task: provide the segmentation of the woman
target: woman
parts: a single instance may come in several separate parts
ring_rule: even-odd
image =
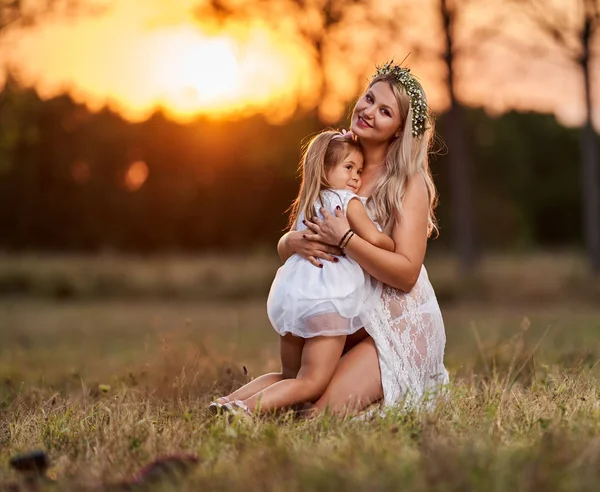
[[[345,245],[344,252],[358,263],[368,273],[385,284],[379,303],[362,316],[365,328],[349,338],[345,351],[325,392],[314,404],[315,409],[341,413],[360,410],[382,398],[386,405],[421,403],[449,380],[443,364],[445,335],[441,312],[423,264],[428,238],[436,228],[434,213],[437,197],[428,164],[427,154],[434,131],[422,86],[408,70],[391,62],[378,69],[364,95],[359,99],[353,111],[351,129],[363,148],[364,162],[360,195],[370,197],[368,204],[372,216],[394,240],[395,248],[392,252],[376,247],[355,235]],[[318,267],[323,260],[332,261],[342,252],[337,246],[350,229],[348,222],[340,211],[334,216],[323,211],[324,220],[307,220],[306,224],[313,233],[290,231],[283,236],[278,245],[278,253],[283,261],[296,253]],[[218,400],[216,405],[223,405],[232,400],[247,398],[281,379],[297,376],[281,372],[263,375],[228,396]]]
[[[437,301],[423,264],[428,236],[436,229],[433,212],[437,198],[426,155],[434,132],[422,87],[407,69],[389,63],[378,69],[367,90],[355,106],[350,127],[361,143],[365,158],[360,196],[369,196],[374,217],[392,237],[396,246],[392,253],[378,248],[355,236],[346,244],[345,253],[359,263],[365,271],[386,285],[379,303],[364,319],[365,330],[352,340],[323,396],[316,402],[315,407],[322,410],[326,407],[337,413],[360,409],[383,398],[385,405],[421,402],[449,381],[443,362],[445,335],[443,322]],[[334,246],[349,229],[348,222],[340,212],[334,217],[325,213],[325,219],[306,223],[315,234],[307,235],[293,230],[283,236],[278,246],[278,252],[283,261],[296,252],[317,266],[323,260],[331,261],[339,251]]]

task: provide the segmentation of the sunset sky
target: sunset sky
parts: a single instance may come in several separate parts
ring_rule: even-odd
[[[221,118],[263,113],[273,122],[283,122],[297,110],[321,106],[321,114],[332,121],[344,116],[345,104],[357,95],[374,64],[390,58],[401,59],[412,50],[408,63],[423,81],[433,110],[443,110],[447,101],[442,87],[443,65],[429,53],[439,49],[441,36],[432,0],[396,3],[419,5],[418,13],[413,9],[401,11],[407,20],[391,36],[384,34],[381,25],[366,25],[360,10],[349,11],[348,22],[333,33],[327,49],[328,98],[319,98],[320,81],[317,56],[301,35],[300,27],[319,26],[318,9],[299,20],[296,12],[285,11],[263,18],[230,19],[221,24],[197,12],[199,1],[185,0],[95,0],[107,8],[104,13],[46,20],[33,29],[9,31],[2,39],[2,56],[25,84],[35,86],[44,99],[65,92],[96,110],[107,104],[130,120],[143,120],[160,106],[174,119],[186,122],[199,113]],[[583,114],[582,84],[579,73],[555,50],[548,59],[521,55],[500,41],[492,41],[459,64],[459,95],[464,102],[498,112],[512,108],[554,112],[564,124],[579,124]],[[490,0],[484,10],[470,9],[460,25],[460,39],[468,40],[482,26],[493,24],[499,15],[488,7],[496,1]],[[502,34],[524,39],[527,44],[550,45],[515,12],[502,25]],[[392,0],[374,0],[371,9],[380,19],[397,14],[392,11]],[[600,127],[600,91],[596,92],[596,124]],[[600,63],[595,63],[595,80],[600,81]],[[415,50],[415,46],[427,47],[425,51]]]

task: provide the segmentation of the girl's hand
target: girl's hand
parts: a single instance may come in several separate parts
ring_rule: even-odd
[[[322,208],[319,210],[325,219],[322,220],[314,216],[311,220],[307,220],[303,223],[315,234],[305,234],[307,240],[316,241],[337,246],[344,235],[350,228],[349,223],[342,210],[338,207],[335,216],[330,214],[326,209]]]
[[[322,267],[322,260],[333,262],[339,261],[336,256],[341,254],[341,250],[336,246],[331,246],[322,242],[311,240],[304,236],[310,231],[294,231],[289,233],[286,242],[290,252],[297,254],[311,262],[315,266]]]
[[[344,129],[341,129],[340,132],[344,138],[348,138],[352,140],[357,140],[357,136],[350,130],[348,131]]]

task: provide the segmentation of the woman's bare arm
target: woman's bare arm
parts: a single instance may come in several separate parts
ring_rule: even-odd
[[[427,236],[429,201],[426,185],[421,175],[417,174],[408,181],[403,203],[403,213],[401,221],[398,212],[397,221],[392,232],[392,238],[395,244],[395,248],[393,252],[383,250],[355,235],[349,242],[345,249],[346,254],[356,260],[364,270],[377,279],[389,285],[408,293],[417,281],[425,255],[427,240]],[[332,242],[338,241],[350,225],[340,210],[334,218],[324,210],[323,214],[326,220],[319,220],[307,223],[315,234],[307,235],[309,239],[317,241]]]
[[[299,231],[289,231],[283,235],[278,242],[277,247],[277,252],[282,262],[285,262],[288,258],[294,254],[290,242],[294,240],[289,238]]]
[[[292,254],[298,254],[309,261],[317,267],[321,265],[321,261],[324,260],[334,262],[338,259],[333,255],[339,255],[341,252],[339,248],[322,243],[308,240],[304,237],[306,233],[311,231],[289,231],[282,236],[279,241],[277,247],[277,251],[280,258],[284,263]]]
[[[356,234],[371,244],[388,251],[393,251],[395,248],[394,242],[389,236],[384,233],[379,231],[368,215],[366,210],[361,201],[357,198],[353,198],[349,202],[346,213],[350,226]]]

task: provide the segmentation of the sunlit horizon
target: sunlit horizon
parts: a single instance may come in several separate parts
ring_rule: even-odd
[[[199,19],[194,9],[197,3],[191,0],[158,1],[119,0],[106,13],[63,19],[47,19],[33,29],[9,32],[4,38],[3,62],[16,71],[17,79],[26,86],[34,87],[44,100],[65,93],[95,112],[107,106],[132,122],[144,120],[159,110],[175,121],[188,122],[200,115],[212,118],[238,118],[260,113],[273,123],[284,122],[299,111],[318,107],[323,120],[334,122],[344,117],[347,105],[359,92],[367,74],[375,64],[410,51],[409,45],[390,43],[389,49],[381,49],[376,53],[355,49],[351,58],[341,52],[328,69],[330,94],[321,101],[321,77],[315,52],[294,29],[269,25],[257,18],[217,23],[212,19]],[[581,124],[583,112],[582,85],[577,71],[553,60],[520,59],[508,50],[493,45],[478,58],[459,65],[462,75],[458,84],[459,96],[466,104],[483,107],[494,114],[513,109],[554,113],[563,125]],[[440,112],[447,107],[447,96],[442,85],[443,67],[414,56],[408,61],[424,83],[432,110]],[[417,22],[404,28],[403,37],[415,39],[433,25],[431,10],[424,9]],[[376,31],[362,33],[362,45],[375,44]],[[596,122],[600,125],[600,102],[596,107]],[[345,36],[356,34],[352,29]],[[594,72],[600,76],[597,65]]]
[[[196,22],[190,15],[160,25],[161,11],[154,9],[160,2],[151,2],[144,5],[133,0],[116,4],[110,14],[73,20],[53,20],[31,30],[11,33],[7,40],[11,48],[8,58],[9,66],[17,69],[17,78],[28,86],[34,86],[42,98],[49,98],[65,92],[94,111],[107,106],[133,121],[143,120],[159,109],[177,121],[188,121],[201,113],[212,118],[259,112],[264,113],[272,121],[283,121],[299,109],[309,108],[315,104],[315,80],[307,75],[316,71],[312,58],[297,40],[283,37],[257,22],[242,24],[230,23],[222,34]]]

